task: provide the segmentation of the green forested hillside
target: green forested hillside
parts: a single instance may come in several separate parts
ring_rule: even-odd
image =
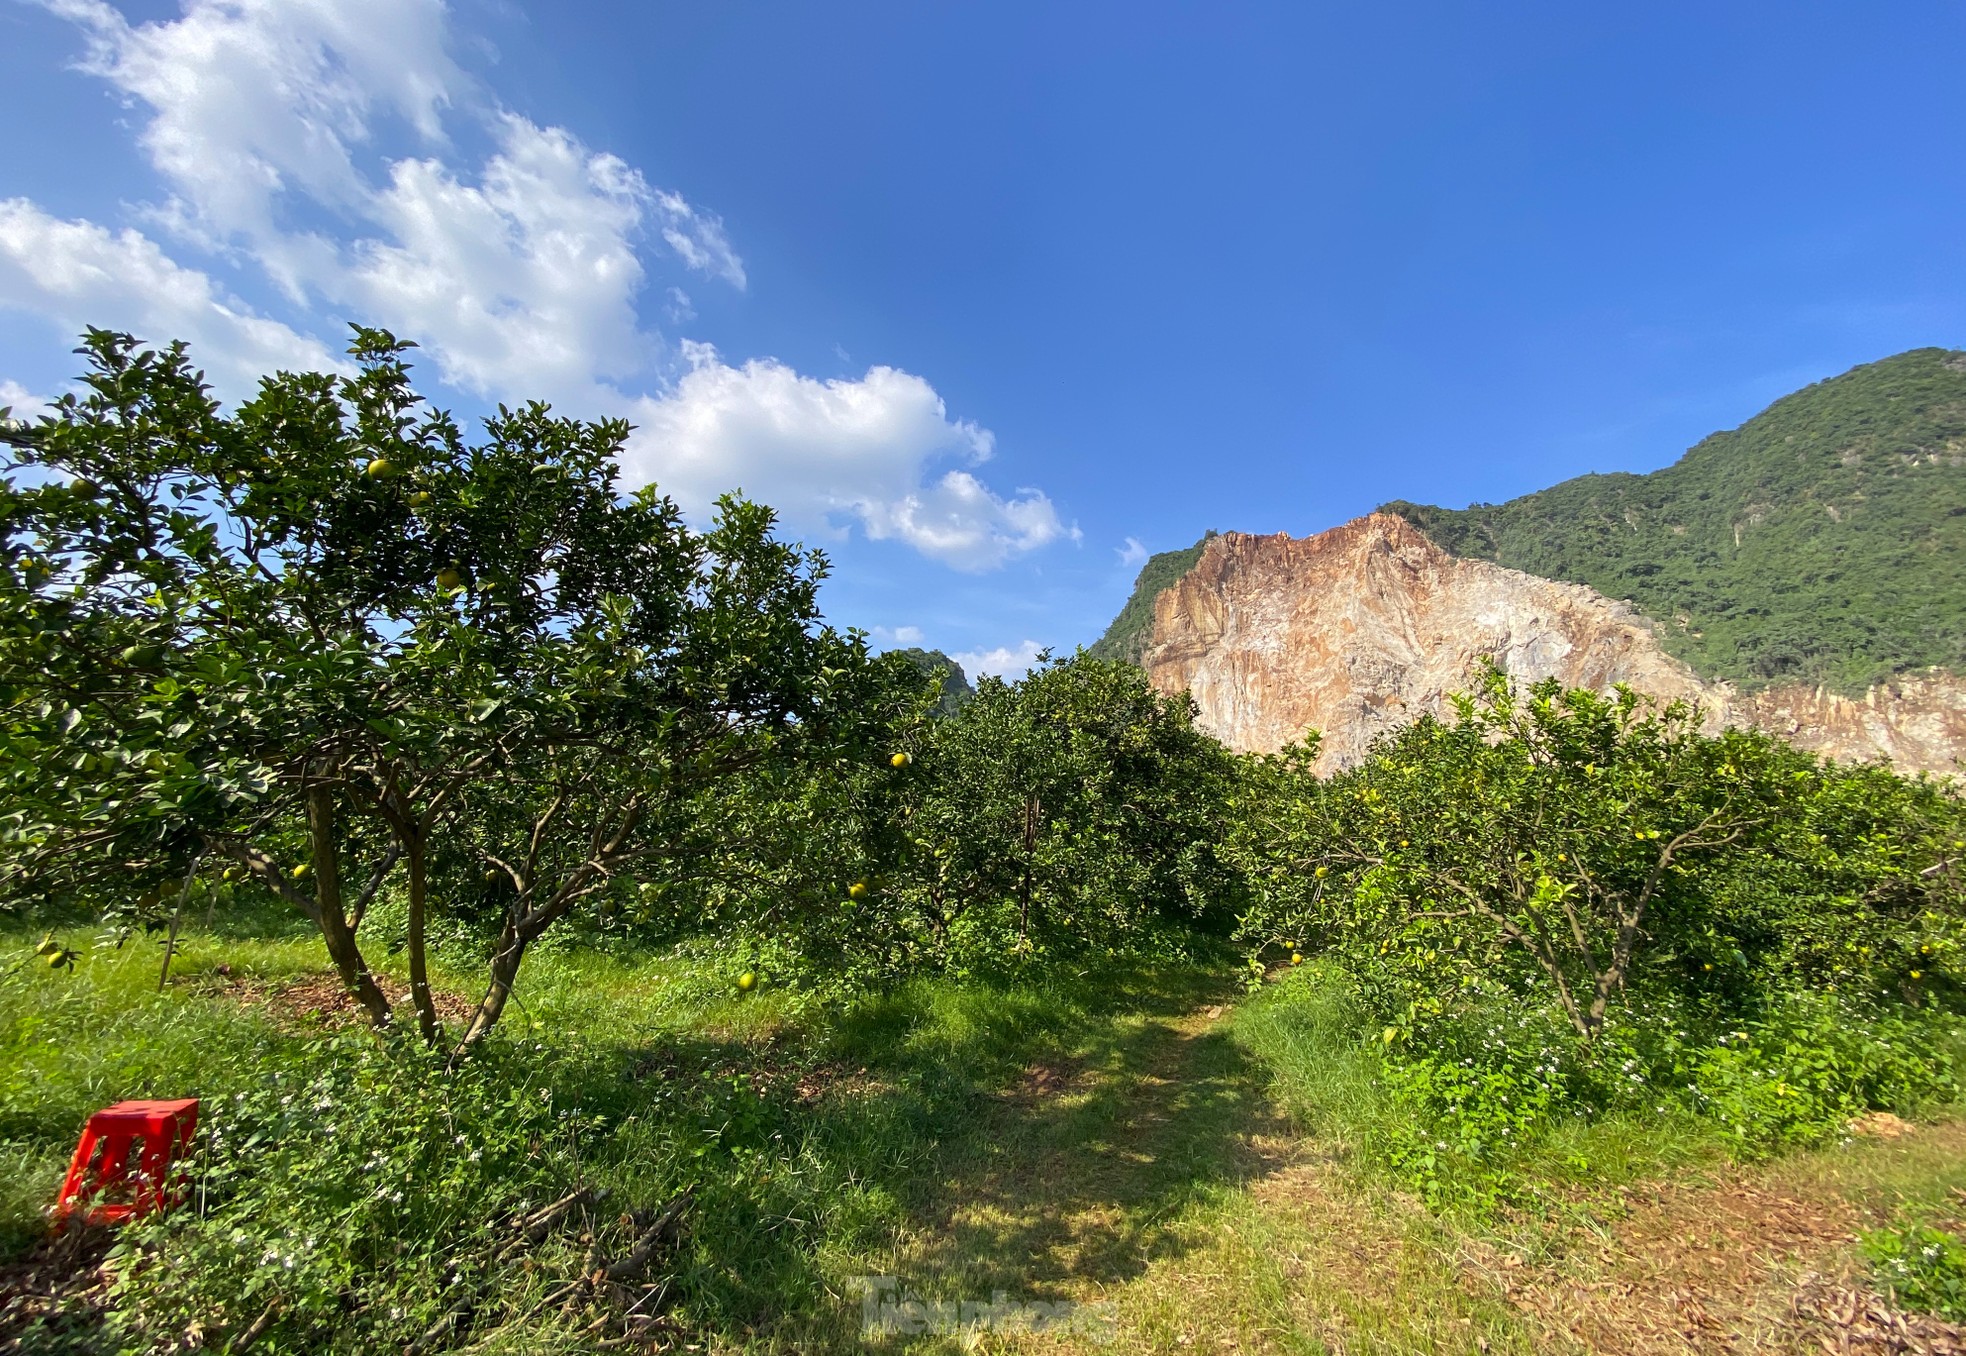
[[[1931,665],[1966,667],[1966,354],[1930,347],[1869,364],[1790,395],[1737,429],[1708,436],[1673,465],[1652,474],[1587,475],[1505,503],[1451,510],[1396,501],[1388,504],[1447,550],[1630,599],[1659,623],[1667,647],[1703,674],[1749,685],[1810,680],[1853,692],[1896,671]]]
[[[1152,623],[1154,598],[1194,566],[1208,540],[1218,534],[1211,529],[1192,547],[1151,555],[1137,577],[1133,591],[1118,615],[1101,638],[1088,648],[1095,658],[1139,663],[1145,636]]]
[[[944,716],[955,715],[974,695],[974,689],[961,665],[941,650],[906,647],[891,651],[904,657],[926,676],[938,678],[942,686],[938,712]]]

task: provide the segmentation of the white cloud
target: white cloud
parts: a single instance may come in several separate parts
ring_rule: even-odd
[[[446,380],[482,395],[580,398],[599,380],[627,377],[645,368],[653,347],[638,329],[633,300],[645,276],[631,239],[654,198],[643,178],[615,156],[589,153],[569,134],[507,114],[498,124],[498,149],[473,185],[436,160],[399,160],[372,207],[389,238],[357,241],[346,273],[321,281],[339,299],[408,336],[431,337]]]
[[[289,189],[340,212],[363,216],[371,191],[355,163],[355,150],[368,141],[377,112],[395,113],[427,143],[442,142],[441,113],[469,83],[445,52],[446,13],[440,0],[186,0],[179,20],[133,25],[103,0],[42,0],[46,7],[80,25],[90,41],[83,68],[153,110],[139,140],[178,196],[162,208],[163,218],[216,242],[246,242],[297,299],[302,280],[290,272],[320,252],[290,238],[280,225],[280,197]]]
[[[1149,553],[1146,547],[1135,537],[1129,536],[1124,539],[1123,547],[1115,548],[1122,567],[1130,568],[1144,562],[1148,557]]]
[[[341,365],[320,342],[256,313],[221,289],[206,274],[177,265],[153,242],[133,229],[114,234],[95,223],[56,219],[25,199],[0,200],[0,306],[45,315],[73,335],[89,325],[123,329],[147,338],[182,338],[192,345],[192,357],[228,395],[250,394],[258,376],[276,369],[328,371]]]
[[[1024,676],[1036,663],[1045,648],[1035,641],[1027,639],[1013,647],[1000,646],[989,650],[953,653],[950,657],[957,661],[972,678],[981,675],[998,676],[1012,682]]]
[[[187,247],[258,268],[290,304],[330,331],[321,304],[418,341],[449,385],[506,403],[541,397],[579,415],[626,414],[642,427],[623,461],[631,484],[654,479],[700,517],[717,493],[740,487],[802,528],[841,532],[856,521],[870,538],[896,540],[961,570],[982,570],[1077,533],[1036,488],[1001,496],[972,471],[992,454],[991,434],[949,414],[928,381],[891,367],[872,367],[858,380],[817,381],[769,358],[730,367],[708,345],[670,342],[639,319],[652,245],[676,266],[745,290],[748,274],[719,218],[571,134],[507,111],[451,59],[448,11],[442,0],[182,0],[178,18],[134,23],[104,0],[37,0],[78,25],[88,44],[82,68],[108,82],[140,116],[139,141],[163,181],[165,198],[136,208],[141,224]],[[273,367],[335,367],[328,346],[256,311],[204,271],[177,263],[144,232],[58,219],[19,200],[0,214],[0,304],[39,313],[70,330],[105,322],[156,340],[184,337],[228,394]],[[490,139],[482,160],[464,160],[446,129],[461,114]],[[679,326],[696,313],[683,289],[667,285],[654,301]]]
[[[950,470],[927,483],[928,468],[939,459],[983,462],[993,451],[992,435],[970,422],[950,419],[940,395],[922,378],[885,366],[872,367],[860,380],[816,380],[773,360],[756,360],[732,368],[707,345],[684,344],[690,367],[667,396],[642,400],[632,413],[638,429],[623,460],[629,485],[655,483],[700,517],[717,494],[737,488],[776,507],[792,523],[809,527],[833,523],[842,514],[858,519],[870,538],[899,540],[960,570],[982,570],[1069,534],[1048,498],[1037,490],[1022,490],[1006,501],[965,470]]]
[[[711,276],[720,277],[740,291],[747,287],[747,278],[742,262],[731,247],[720,219],[692,206],[679,195],[663,191],[655,196],[654,204],[659,218],[662,237],[688,266]]]
[[[0,407],[9,410],[8,418],[22,422],[35,420],[51,412],[52,401],[29,391],[18,383],[10,380],[0,380]]]
[[[446,380],[483,396],[580,400],[599,382],[645,371],[660,341],[638,331],[634,306],[646,277],[635,247],[644,236],[663,240],[685,267],[745,287],[745,271],[719,220],[673,191],[654,188],[618,157],[590,151],[563,128],[544,128],[495,107],[483,118],[495,150],[473,170],[434,155],[395,159],[374,179],[360,163],[392,116],[434,153],[450,151],[442,120],[451,107],[489,102],[446,52],[447,14],[441,0],[185,0],[180,19],[133,25],[103,0],[41,0],[82,27],[90,43],[83,67],[152,112],[139,138],[173,196],[145,210],[148,218],[198,245],[244,253],[297,305],[317,296],[416,339],[435,357]],[[291,225],[292,211],[311,204],[341,226],[340,239]]]
[[[875,640],[885,645],[914,647],[923,645],[926,635],[921,628],[909,624],[891,628],[877,625],[872,627],[870,633]]]
[[[854,505],[870,538],[898,538],[925,554],[966,570],[982,570],[1000,565],[1011,556],[1035,550],[1065,535],[1077,539],[1078,530],[1063,527],[1049,498],[1036,489],[1020,488],[1016,499],[1002,499],[969,472],[951,470],[935,481],[888,502],[866,499]]]

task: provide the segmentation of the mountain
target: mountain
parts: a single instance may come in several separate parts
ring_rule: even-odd
[[[1705,678],[1730,680],[1744,689],[1787,683],[1819,684],[1852,695],[1896,674],[1936,665],[1966,671],[1966,353],[1928,347],[1869,364],[1789,395],[1735,430],[1711,435],[1670,466],[1648,475],[1589,475],[1501,504],[1455,510],[1398,502],[1385,505],[1451,553],[1593,588],[1608,597],[1629,600],[1661,626],[1661,642]]]
[[[1486,658],[1518,677],[1602,688],[1616,682],[1700,703],[1714,724],[1756,725],[1838,758],[1886,757],[1908,770],[1954,771],[1966,752],[1966,512],[1966,354],[1932,347],[1866,365],[1788,396],[1736,429],[1709,436],[1670,466],[1650,474],[1587,475],[1502,504],[1455,510],[1396,501],[1375,514],[1306,539],[1210,533],[1192,548],[1151,557],[1125,607],[1091,652],[1140,664],[1162,691],[1192,691],[1205,726],[1240,749],[1273,749],[1319,727],[1329,767],[1353,762],[1378,732],[1445,704]]]
[[[1322,733],[1320,765],[1329,770],[1357,763],[1376,736],[1425,714],[1448,715],[1451,693],[1467,690],[1484,660],[1492,660],[1521,682],[1555,677],[1566,685],[1603,690],[1621,682],[1663,699],[1685,699],[1705,710],[1709,725],[1757,726],[1781,734],[1799,746],[1844,759],[1886,757],[1905,770],[1951,771],[1966,750],[1966,681],[1938,670],[1902,676],[1856,700],[1804,685],[1776,685],[1746,694],[1731,684],[1709,682],[1664,648],[1657,627],[1633,607],[1578,584],[1549,580],[1482,560],[1451,556],[1399,515],[1379,512],[1308,538],[1224,533],[1209,539],[1193,568],[1157,595],[1140,662],[1156,689],[1193,695],[1202,727],[1242,751],[1272,751],[1316,728]]]
[[[944,716],[953,715],[974,696],[974,689],[960,664],[942,651],[908,647],[891,651],[908,660],[926,676],[941,679],[941,692],[937,713]]]

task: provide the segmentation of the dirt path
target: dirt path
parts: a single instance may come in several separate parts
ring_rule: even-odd
[[[937,1187],[941,1200],[894,1252],[894,1274],[935,1279],[922,1289],[935,1298],[1010,1296],[1099,1304],[1111,1338],[995,1332],[929,1341],[915,1350],[1218,1352],[1606,1352],[1611,1353],[1966,1352],[1956,1328],[1895,1314],[1864,1286],[1853,1248],[1858,1230],[1883,1221],[1903,1196],[1966,1186],[1966,1122],[1920,1127],[1893,1139],[1866,1139],[1754,1169],[1731,1169],[1632,1190],[1604,1223],[1545,1229],[1531,1259],[1505,1238],[1453,1232],[1398,1195],[1372,1191],[1286,1123],[1265,1093],[1262,1072],[1227,1035],[1211,1002],[1179,1016],[1128,1020],[1068,1060],[1034,1067],[987,1108],[965,1151],[952,1155]]]
[[[1628,1193],[1627,1213],[1596,1236],[1578,1235],[1565,1256],[1537,1269],[1497,1265],[1509,1259],[1471,1247],[1466,1263],[1552,1338],[1565,1336],[1591,1351],[1618,1353],[1809,1351],[1894,1352],[1966,1352],[1958,1327],[1894,1313],[1870,1292],[1853,1251],[1860,1231],[1886,1221],[1902,1194],[1950,1186],[1956,1196],[1966,1177],[1966,1122],[1919,1127],[1897,1124],[1889,1138],[1859,1138],[1850,1145],[1751,1169],[1729,1169],[1681,1183],[1657,1184]]]
[[[1211,1003],[1179,1016],[1127,1018],[1065,1060],[1030,1066],[1016,1082],[980,1110],[978,1127],[947,1160],[922,1224],[895,1253],[896,1274],[932,1277],[952,1296],[986,1296],[998,1290],[1035,1299],[1089,1301],[1143,1273],[1168,1242],[1163,1224],[1201,1194],[1246,1183],[1275,1167],[1266,1151],[1287,1128],[1264,1094],[1262,1072],[1218,1027],[1223,1006]]]

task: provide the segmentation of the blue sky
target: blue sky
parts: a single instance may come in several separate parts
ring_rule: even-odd
[[[833,555],[832,619],[994,668],[1095,638],[1127,593],[1141,552],[1187,545],[1208,528],[1309,534],[1397,497],[1451,504],[1503,499],[1587,470],[1650,469],[1797,386],[1912,346],[1966,344],[1965,10],[1956,4],[1440,4],[614,3],[399,0],[0,1],[0,401],[29,409],[72,376],[72,333],[87,322],[189,340],[223,392],[270,368],[334,363],[349,318],[384,324],[422,342],[428,387],[457,411],[542,395],[572,414],[625,414],[641,427],[623,468],[700,510],[719,489],[740,485]]]

